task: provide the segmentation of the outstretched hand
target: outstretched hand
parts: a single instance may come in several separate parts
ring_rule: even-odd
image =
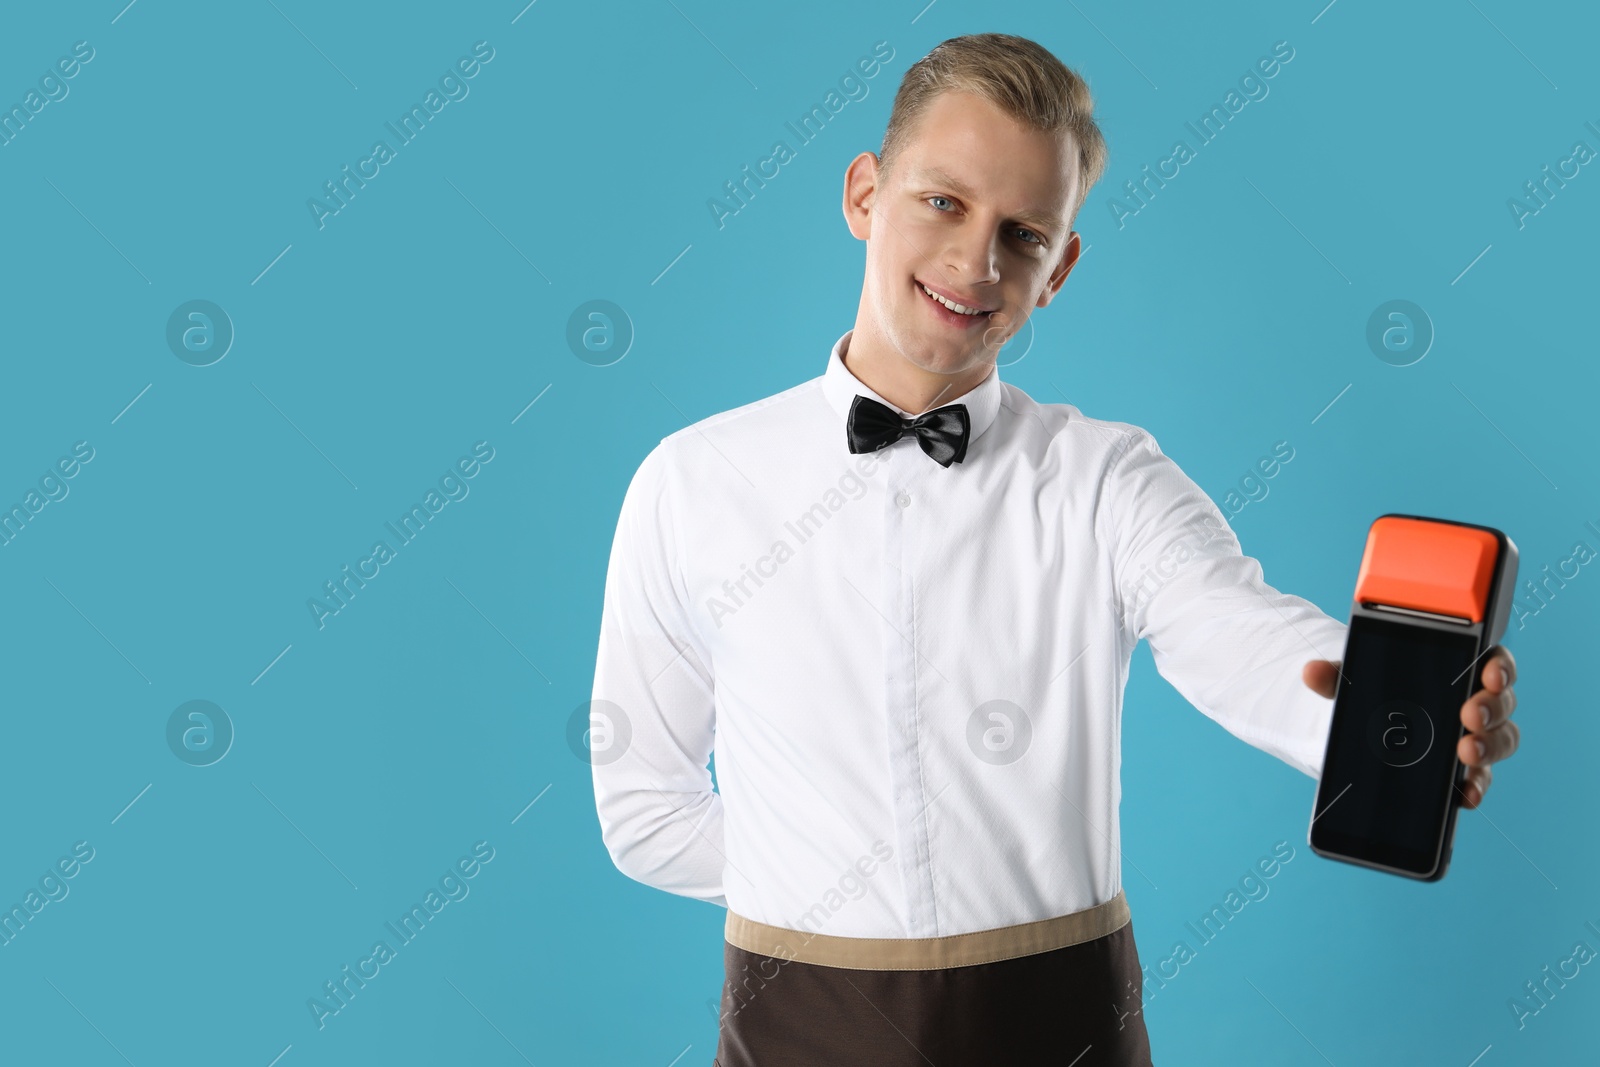
[[[1520,739],[1520,728],[1509,719],[1517,704],[1513,688],[1516,677],[1515,663],[1511,653],[1499,644],[1490,649],[1482,669],[1484,688],[1470,696],[1460,709],[1460,720],[1469,732],[1458,741],[1458,756],[1468,769],[1466,779],[1461,788],[1461,806],[1470,810],[1481,803],[1492,780],[1491,764],[1514,754]],[[1323,697],[1331,699],[1336,696],[1340,661],[1310,660],[1303,667],[1302,675],[1306,685]]]

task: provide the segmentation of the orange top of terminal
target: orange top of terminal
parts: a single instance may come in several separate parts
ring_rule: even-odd
[[[1498,538],[1488,530],[1444,522],[1389,516],[1377,519],[1370,529],[1356,584],[1355,599],[1361,602],[1372,602],[1482,621],[1489,595],[1498,551]]]

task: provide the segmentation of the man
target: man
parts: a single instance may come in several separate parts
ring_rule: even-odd
[[[1072,223],[1107,156],[1085,83],[1035,42],[984,33],[943,42],[904,76],[879,156],[863,151],[845,172],[843,210],[852,235],[866,242],[866,273],[854,328],[836,342],[822,376],[669,434],[643,461],[626,492],[609,562],[592,709],[608,748],[592,762],[601,832],[616,866],[639,882],[728,907],[719,1067],[808,1065],[1149,1064],[1138,960],[1120,876],[1118,767],[1122,694],[1133,646],[1147,638],[1159,670],[1191,703],[1236,735],[1313,776],[1320,771],[1338,668],[1328,656],[1342,649],[1346,627],[1304,600],[1269,587],[1214,505],[1139,426],[1089,418],[1071,404],[1041,404],[997,376],[998,348],[1057,293],[1080,255]],[[1466,807],[1481,802],[1492,763],[1516,749],[1511,654],[1497,648],[1483,666],[1486,688],[1463,706]]]

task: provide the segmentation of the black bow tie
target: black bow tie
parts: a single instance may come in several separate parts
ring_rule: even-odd
[[[935,461],[945,467],[964,460],[971,424],[966,405],[957,403],[934,409],[912,418],[902,418],[894,409],[858,393],[852,403],[847,421],[847,438],[850,453],[862,453],[880,450],[908,433],[915,435],[922,450]]]

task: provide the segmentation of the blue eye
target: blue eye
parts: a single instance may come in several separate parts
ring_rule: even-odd
[[[1041,236],[1029,229],[1019,227],[1014,231],[1018,234],[1028,234],[1023,243],[1041,245],[1045,243]],[[948,204],[952,202],[950,198],[937,194],[924,198],[924,202],[931,205],[936,201],[943,201]],[[939,213],[949,213],[948,209],[933,207]]]

